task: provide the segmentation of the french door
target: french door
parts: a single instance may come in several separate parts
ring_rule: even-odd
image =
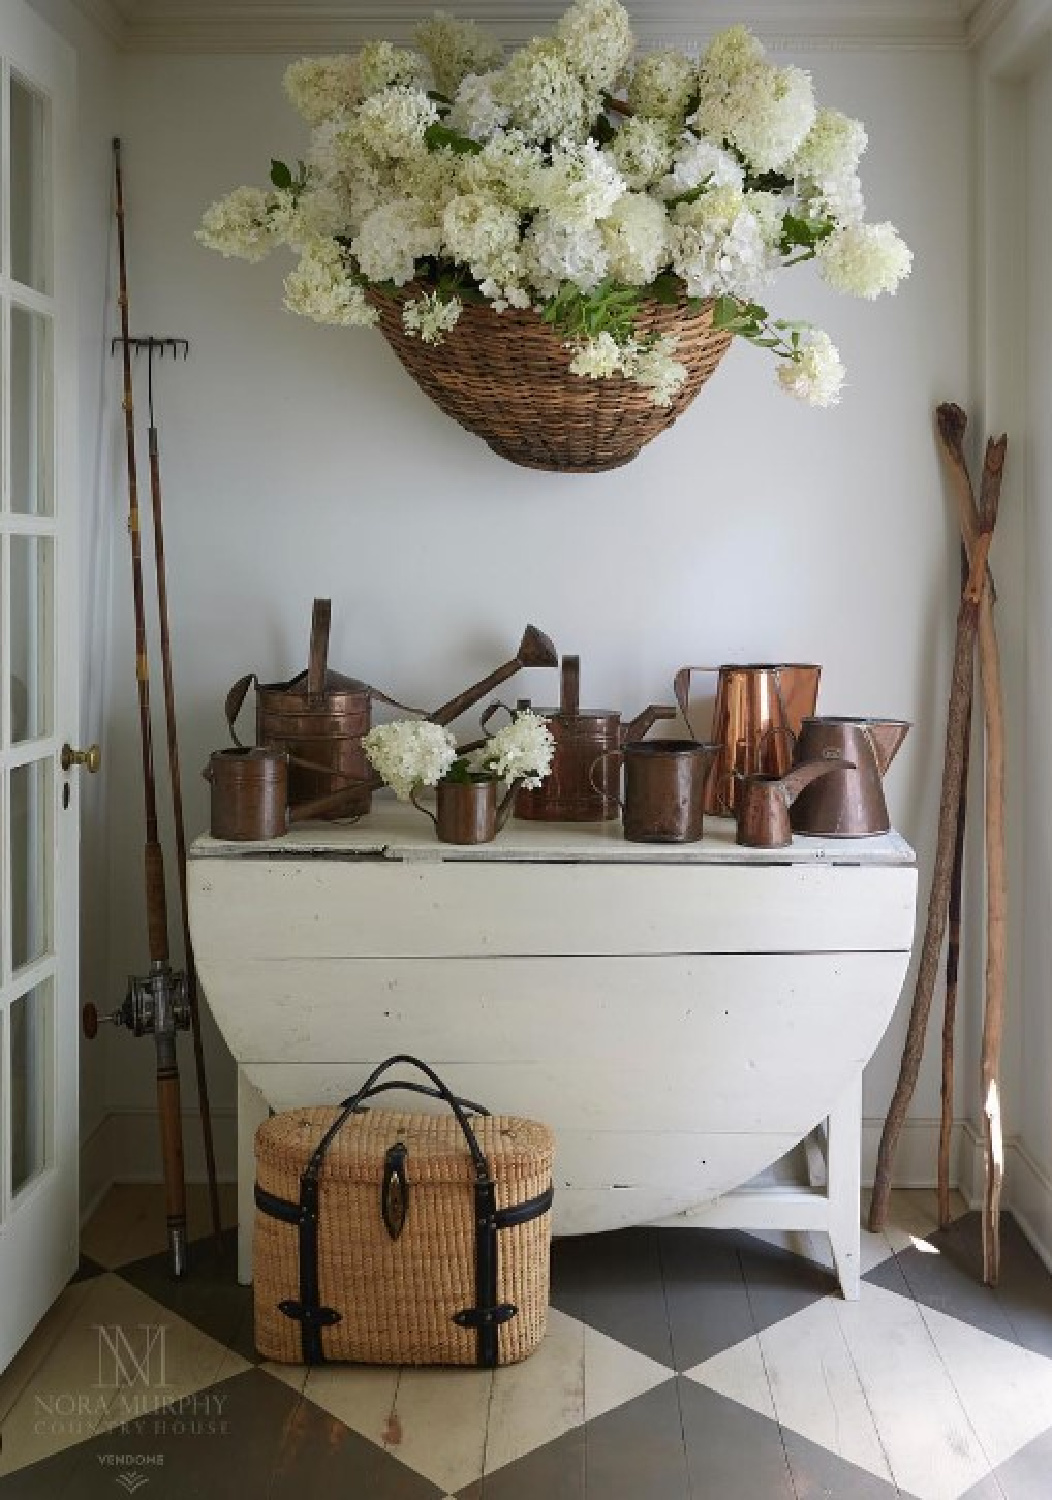
[[[77,730],[77,547],[75,330],[73,324],[71,169],[74,62],[68,46],[19,0],[3,0],[0,11],[0,645],[0,1368],[4,1368],[76,1269],[78,1229],[77,870],[79,840],[77,771],[63,745]]]

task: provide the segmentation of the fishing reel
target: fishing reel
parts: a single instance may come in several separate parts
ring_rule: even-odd
[[[110,1013],[101,1015],[93,1004],[84,1005],[83,1024],[85,1035],[90,1039],[96,1036],[101,1021],[129,1029],[137,1038],[150,1033],[159,1037],[174,1036],[177,1031],[190,1029],[191,1021],[187,976],[184,972],[172,970],[168,964],[156,963],[147,977],[130,976],[128,989],[122,1005]]]

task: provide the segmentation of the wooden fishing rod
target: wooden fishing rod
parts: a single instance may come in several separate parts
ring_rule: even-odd
[[[186,1204],[183,1153],[180,1086],[176,1048],[176,1032],[191,1025],[186,975],[172,970],[170,963],[163,851],[158,836],[157,801],[150,704],[150,675],[144,597],[136,460],[131,349],[126,262],[124,202],[120,139],[113,140],[119,275],[119,298],[124,394],[123,398],[129,499],[128,526],[131,556],[136,656],[136,670],[145,819],[144,869],[150,972],[145,978],[132,977],[124,1004],[105,1019],[132,1030],[136,1036],[152,1034],[156,1045],[156,1079],[163,1162],[170,1268],[174,1277],[184,1276],[187,1266]],[[85,1008],[84,1023],[88,1036],[95,1035],[99,1018],[91,1006]]]
[[[165,346],[171,344],[176,355],[181,341],[150,338],[145,341],[148,364],[149,455],[156,583],[168,756],[172,796],[182,931],[186,970],[187,998],[194,1052],[199,1109],[202,1129],[213,1233],[218,1249],[221,1245],[222,1227],[209,1096],[200,1021],[197,975],[190,930],[186,871],[187,859],[173,665],[170,639],[159,445],[153,401],[153,360],[156,352],[163,358]],[[183,342],[184,358],[188,357],[189,345]]]

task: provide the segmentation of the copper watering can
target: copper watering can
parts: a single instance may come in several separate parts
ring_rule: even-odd
[[[314,599],[307,669],[286,682],[264,684],[251,672],[233,685],[225,700],[226,719],[234,745],[243,749],[235,724],[250,688],[256,686],[256,744],[287,753],[288,801],[292,810],[310,804],[312,816],[359,816],[369,811],[372,791],[380,785],[365,756],[361,742],[370,727],[374,700],[445,726],[525,666],[556,666],[559,656],[550,638],[531,624],[526,627],[515,656],[432,713],[410,707],[366,683],[335,672],[328,667],[331,600]]]
[[[791,809],[791,826],[796,833],[830,837],[862,837],[887,832],[891,826],[883,788],[883,778],[911,727],[908,721],[885,719],[812,716],[805,718],[796,747],[797,761],[825,760],[834,764],[834,773],[805,788]]]
[[[538,789],[519,788],[515,801],[515,816],[527,820],[587,822],[611,819],[618,815],[618,773],[610,760],[604,760],[593,782],[592,771],[600,755],[622,748],[627,742],[641,740],[657,720],[676,718],[675,707],[651,704],[632,720],[623,723],[619,711],[580,709],[580,656],[568,654],[562,658],[559,708],[541,708],[534,710],[547,719],[556,744],[551,771]],[[483,729],[498,707],[507,708],[502,704],[492,704],[482,719]],[[519,708],[530,707],[528,700],[520,700]]]
[[[435,788],[436,808],[434,812],[413,793],[409,796],[413,805],[428,816],[434,824],[437,837],[444,842],[463,845],[491,842],[505,824],[512,810],[516,789],[515,785],[510,786],[498,803],[496,778],[480,778],[463,781],[441,780]]]
[[[792,766],[795,740],[805,716],[814,713],[822,668],[814,664],[734,664],[717,667],[684,666],[675,675],[674,686],[679,709],[692,735],[697,738],[688,714],[691,676],[697,672],[716,673],[717,683],[711,737],[717,748],[713,768],[705,791],[705,812],[734,816],[738,805],[740,777],[757,774],[783,776]]]
[[[341,815],[349,793],[341,791],[290,808],[288,801],[289,756],[287,752],[268,747],[226,749],[213,752],[202,775],[210,784],[210,833],[214,838],[233,841],[274,839],[285,834],[291,824],[314,817]]]
[[[801,762],[782,777],[760,774],[745,776],[735,773],[738,784],[737,829],[736,840],[739,845],[760,848],[776,848],[788,846],[793,841],[789,810],[799,796],[812,782],[837,770],[854,769],[853,763],[817,760]]]

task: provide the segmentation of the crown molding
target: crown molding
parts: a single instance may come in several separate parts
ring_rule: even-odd
[[[111,15],[110,33],[129,51],[212,53],[285,53],[352,49],[376,35],[408,41],[414,24],[433,7],[427,0],[240,0],[77,0],[82,7]],[[969,13],[977,0],[857,0],[849,5],[842,0],[744,0],[736,5],[723,0],[700,7],[696,0],[660,0],[632,5],[634,28],[643,48],[662,45],[695,48],[716,30],[739,21],[750,25],[773,50],[964,49],[969,43]],[[511,5],[505,0],[456,0],[449,8],[490,26],[510,46],[549,28],[566,7],[566,0],[539,0]],[[981,6],[1003,0],[978,0]]]
[[[1016,71],[1025,72],[1027,61],[1025,54],[1041,36],[1052,30],[1052,0],[972,0],[966,19],[969,46],[983,48],[990,44],[998,45],[1002,51],[1016,54]]]
[[[74,0],[75,7],[106,36],[121,48],[128,46],[131,29],[130,16],[127,7],[127,0],[83,0]]]

